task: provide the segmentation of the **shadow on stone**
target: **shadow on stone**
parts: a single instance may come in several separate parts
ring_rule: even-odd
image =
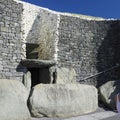
[[[104,71],[113,67],[117,65],[120,65],[120,24],[119,20],[114,20],[116,21],[106,21],[106,25],[108,30],[105,32],[107,32],[101,45],[98,50],[97,59],[98,63],[97,61],[97,68],[98,72]],[[120,79],[120,67],[117,68],[112,70],[104,73],[104,74],[99,75],[97,78],[97,87],[98,87],[107,82],[108,81],[112,80],[116,80]],[[100,34],[104,34],[106,33],[102,33]]]

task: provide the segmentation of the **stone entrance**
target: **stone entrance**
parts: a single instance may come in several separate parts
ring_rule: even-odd
[[[24,59],[26,60],[22,60],[21,64],[25,66],[25,68],[26,66],[29,72],[30,70],[31,76],[31,85],[32,87],[40,83],[48,84],[53,83],[54,77],[54,72],[56,72],[52,69],[55,64],[56,64],[55,61],[45,60],[31,59]]]
[[[42,83],[47,84],[51,82],[51,78],[49,68],[48,67],[46,68],[28,68],[28,69],[31,73],[31,78],[32,86],[34,86],[40,83]]]

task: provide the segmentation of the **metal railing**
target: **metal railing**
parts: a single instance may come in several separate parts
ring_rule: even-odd
[[[93,75],[91,75],[80,80],[79,81],[79,82],[84,81],[88,79],[93,78],[97,76],[105,73],[109,71],[111,71],[115,69],[120,67],[120,65],[115,65],[117,66],[114,66],[103,71],[97,73]]]

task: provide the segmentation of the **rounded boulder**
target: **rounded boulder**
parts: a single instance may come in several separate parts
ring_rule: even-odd
[[[78,84],[37,84],[33,89],[31,95],[29,99],[29,108],[31,112],[32,116],[37,117],[45,117],[43,116],[52,117],[57,117],[64,118],[76,116],[92,112],[96,110],[98,106],[98,99],[97,90],[94,86]]]
[[[0,79],[0,120],[30,120],[30,115],[27,105],[27,100],[29,95],[27,90],[22,83],[16,80],[12,80]]]

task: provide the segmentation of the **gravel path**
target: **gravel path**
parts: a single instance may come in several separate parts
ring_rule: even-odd
[[[32,120],[120,120],[120,118],[118,114],[118,113],[112,111],[106,110],[105,110],[102,108],[98,108],[97,111],[96,111],[92,113],[80,116],[69,118],[64,119],[60,118],[45,118],[47,117],[41,118],[32,118]]]
[[[101,120],[120,120],[120,116],[118,115],[117,115],[104,119]]]

